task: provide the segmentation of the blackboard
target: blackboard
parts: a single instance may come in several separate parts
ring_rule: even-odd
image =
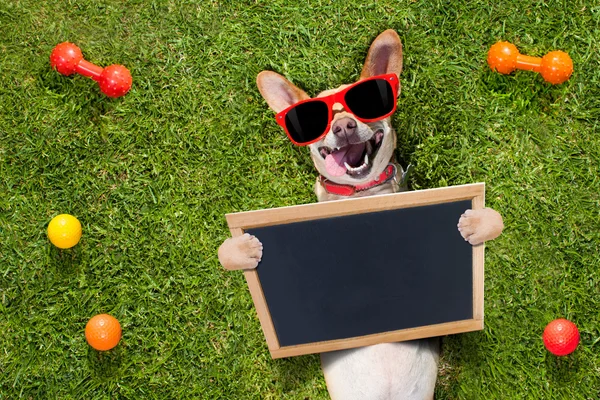
[[[437,189],[247,212],[226,215],[233,236],[247,232],[257,236],[264,246],[263,257],[257,269],[244,272],[247,279],[271,355],[275,358],[320,352],[380,343],[470,331],[483,328],[483,245],[473,246],[464,241],[457,229],[458,219],[465,210],[483,208],[484,184],[474,184]]]

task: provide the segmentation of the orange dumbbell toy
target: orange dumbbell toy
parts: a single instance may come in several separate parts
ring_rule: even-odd
[[[567,53],[560,51],[554,51],[547,53],[543,58],[527,56],[520,54],[516,46],[508,42],[498,42],[491,47],[488,53],[487,62],[491,69],[503,74],[509,74],[518,69],[539,72],[546,81],[552,84],[559,84],[568,80],[573,72],[573,62]]]

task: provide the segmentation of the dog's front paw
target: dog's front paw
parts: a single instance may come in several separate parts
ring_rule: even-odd
[[[228,239],[219,247],[218,254],[219,261],[224,268],[229,270],[250,269],[256,268],[262,257],[263,249],[263,245],[255,236],[245,233],[243,235]]]
[[[461,216],[458,223],[458,229],[463,238],[471,244],[474,245],[480,244],[486,241],[494,239],[500,235],[504,227],[502,216],[496,211],[490,208],[483,208],[485,209],[471,210],[466,210]]]

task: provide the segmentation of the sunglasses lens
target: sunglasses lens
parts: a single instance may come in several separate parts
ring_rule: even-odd
[[[351,112],[359,118],[366,119],[375,119],[380,118],[393,111],[396,101],[393,92],[391,84],[383,79],[375,79],[363,82],[355,86],[348,91],[345,96],[346,103]]]
[[[285,125],[290,135],[294,141],[301,144],[310,142],[314,140],[324,133],[328,124],[328,107],[326,103],[322,101],[311,101],[300,104],[288,111],[285,117]]]

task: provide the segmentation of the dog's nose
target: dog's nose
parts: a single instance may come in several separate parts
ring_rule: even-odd
[[[348,117],[344,117],[337,120],[333,123],[332,127],[332,131],[336,136],[341,137],[348,137],[352,136],[356,133],[357,125],[356,121],[353,119]]]

